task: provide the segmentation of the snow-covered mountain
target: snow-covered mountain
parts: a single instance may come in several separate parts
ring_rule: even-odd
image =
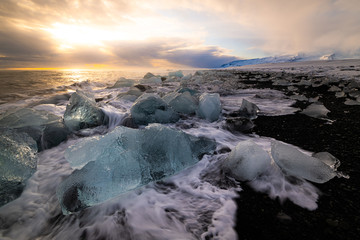
[[[237,60],[221,65],[220,68],[235,67],[239,66],[252,65],[258,64],[275,63],[296,62],[304,61],[321,60],[334,60],[335,58],[335,54],[330,54],[319,57],[320,56],[306,56],[302,54],[298,54],[300,55],[288,55],[269,57],[261,58],[249,59],[241,60]]]

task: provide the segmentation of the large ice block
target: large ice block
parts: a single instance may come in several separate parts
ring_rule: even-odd
[[[98,126],[103,124],[106,120],[106,116],[100,108],[96,106],[96,103],[94,97],[79,90],[71,95],[70,101],[68,105],[66,106],[66,110],[64,114],[64,122],[67,127],[72,131],[76,131],[80,129]]]
[[[249,181],[253,180],[257,177],[263,173],[270,167],[271,159],[268,153],[263,149],[251,140],[247,140],[238,143],[236,147],[231,151],[228,158],[224,163],[224,168],[229,175],[240,181]]]
[[[307,115],[311,117],[318,118],[326,118],[328,113],[330,112],[322,103],[318,102],[317,102],[310,105],[300,113]]]
[[[328,181],[336,176],[341,176],[341,174],[338,174],[335,169],[330,166],[319,159],[307,155],[301,152],[294,147],[277,141],[272,141],[271,148],[271,153],[274,160],[277,165],[286,173],[293,176],[300,178],[306,179],[313,182],[319,183],[323,183]]]
[[[62,118],[55,115],[46,111],[40,110],[36,110],[29,108],[25,108],[17,110],[5,114],[5,115],[0,121],[0,127],[12,128],[16,129],[20,132],[24,132],[28,134],[37,142],[39,151],[56,146],[67,138],[68,132],[62,121]]]
[[[139,97],[131,108],[130,111],[133,119],[136,124],[141,124],[145,125],[149,123],[166,123],[175,122],[179,120],[179,115],[162,99],[156,94],[146,93]]]
[[[211,151],[215,149],[215,143],[209,140],[190,136],[183,132],[172,129],[159,124],[152,124],[141,130],[127,128],[120,126],[116,128],[111,132],[103,136],[85,139],[67,150],[65,157],[70,163],[72,167],[77,168],[67,179],[62,182],[57,191],[57,192],[64,214],[77,211],[85,207],[99,203],[115,196],[153,181],[158,180],[176,173],[187,167],[194,165],[198,160],[198,156]]]
[[[19,196],[26,181],[36,171],[37,165],[37,144],[28,134],[12,129],[0,128],[0,185],[1,189],[0,206],[10,201]]]
[[[221,112],[221,108],[220,95],[217,93],[204,93],[200,96],[199,101],[199,107],[197,113],[200,117],[207,120],[211,122],[218,120],[219,117]]]
[[[115,88],[130,87],[134,85],[135,83],[135,81],[131,79],[127,79],[123,77],[122,77],[118,80],[117,80],[115,84],[111,87],[109,88]]]
[[[168,94],[163,97],[163,100],[169,105],[177,112],[187,114],[191,114],[195,113],[195,112],[198,107],[198,103],[197,99],[192,96],[189,91],[186,91],[182,93],[174,92],[172,92]]]

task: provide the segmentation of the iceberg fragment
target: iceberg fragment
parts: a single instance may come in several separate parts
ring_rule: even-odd
[[[335,176],[346,177],[342,174],[335,171],[337,170],[317,158],[309,156],[301,152],[294,147],[277,141],[273,141],[271,145],[271,153],[273,158],[275,162],[282,170],[288,174],[296,177],[305,179],[317,183],[324,183],[330,180]]]
[[[166,123],[175,122],[179,120],[179,116],[164,100],[160,98],[157,94],[146,93],[136,100],[136,101],[130,110],[132,118],[136,124],[141,124],[145,125],[149,123]]]
[[[56,146],[66,139],[69,132],[62,122],[62,118],[46,111],[41,110],[37,110],[29,108],[23,108],[7,114],[0,120],[0,127],[3,127],[16,129],[20,132],[24,132],[28,134],[37,142],[39,151]]]
[[[21,193],[27,179],[36,171],[37,165],[37,144],[29,135],[23,132],[19,132],[14,129],[4,129],[0,129],[0,194],[0,206],[18,197]]]
[[[187,114],[194,114],[198,106],[198,102],[197,99],[192,96],[189,91],[186,91],[182,93],[174,92],[168,94],[163,97],[163,100],[177,112]]]
[[[317,102],[310,105],[300,113],[307,115],[311,117],[318,118],[327,118],[327,113],[331,112],[321,103]]]
[[[80,129],[98,126],[104,124],[106,120],[106,116],[100,108],[96,106],[96,103],[94,97],[79,90],[71,95],[69,104],[66,106],[66,110],[64,114],[64,122],[67,127],[72,131],[76,131]]]
[[[257,115],[260,110],[256,104],[250,102],[245,99],[243,99],[242,102],[242,104],[239,110],[240,116],[245,117],[251,120],[257,118]]]
[[[73,172],[67,179],[62,182],[57,190],[58,197],[64,213],[68,213],[77,211],[85,207],[99,203],[122,193],[146,184],[152,181],[158,180],[176,173],[187,167],[194,165],[198,160],[198,156],[211,151],[215,149],[215,142],[208,140],[194,137],[182,132],[157,124],[152,124],[141,130],[127,128],[120,126],[116,128],[111,132],[103,136],[89,138],[68,149],[65,156],[73,168],[82,168]]]
[[[221,112],[221,108],[220,95],[217,93],[204,93],[200,96],[199,101],[199,107],[197,113],[199,117],[207,120],[211,122],[218,120],[219,117]]]
[[[238,143],[235,148],[231,151],[228,158],[224,163],[224,169],[233,177],[238,180],[243,181],[251,181],[266,171],[270,167],[271,159],[268,153],[263,149],[251,140],[247,140]]]
[[[117,80],[115,84],[111,87],[109,88],[115,88],[130,87],[134,85],[135,81],[131,79],[127,79],[123,77],[122,77],[118,80]]]

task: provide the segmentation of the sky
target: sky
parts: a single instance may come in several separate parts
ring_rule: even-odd
[[[304,54],[320,56],[333,53],[343,58],[360,57],[360,0],[205,0],[51,0],[0,0],[0,69],[9,68],[35,68],[122,69],[169,68],[213,68],[237,59],[247,59],[271,56]]]

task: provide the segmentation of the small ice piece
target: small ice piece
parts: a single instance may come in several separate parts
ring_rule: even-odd
[[[272,141],[271,146],[271,153],[274,160],[277,165],[286,173],[293,176],[311,181],[317,183],[324,183],[330,180],[334,177],[340,175],[334,169],[319,159],[307,155],[301,152],[294,147],[277,141]]]
[[[343,91],[339,91],[341,92],[336,92],[335,95],[338,99],[339,98],[345,97],[345,92]]]
[[[96,103],[94,97],[79,90],[71,95],[70,101],[68,105],[66,106],[66,110],[64,114],[64,122],[67,127],[72,131],[76,131],[80,129],[88,128],[98,126],[103,124],[106,120],[106,116],[100,108],[96,106]]]
[[[347,99],[346,100],[344,103],[346,105],[360,105],[360,101],[357,100]],[[358,99],[360,100],[360,98]]]
[[[19,132],[14,129],[8,129],[2,128],[0,131],[0,193],[0,206],[5,204],[8,202],[13,200],[18,197],[21,193],[27,179],[36,171],[37,165],[37,144],[29,135],[23,132]]]
[[[177,112],[185,114],[194,114],[198,107],[198,101],[191,95],[189,91],[186,91],[182,93],[174,92],[168,94],[163,97],[163,100],[168,104]]]
[[[206,119],[207,120],[211,122],[218,120],[219,117],[221,112],[221,108],[220,95],[217,93],[204,93],[200,96],[199,101],[199,108],[197,112],[200,118]]]
[[[131,115],[133,119],[136,124],[145,125],[149,123],[169,123],[178,121],[179,116],[164,100],[160,98],[157,94],[145,93],[139,98],[137,100],[130,109]]]
[[[330,92],[339,92],[342,90],[340,88],[334,85],[333,85],[327,90]]]
[[[242,102],[242,104],[239,110],[240,116],[246,117],[247,118],[251,120],[257,118],[257,114],[258,114],[260,110],[256,104],[250,102],[245,99],[243,99]]]
[[[331,112],[322,104],[323,103],[317,102],[310,105],[300,113],[307,115],[311,117],[318,118],[327,118],[327,113]]]
[[[72,166],[81,170],[76,170],[66,179],[61,183],[57,190],[57,194],[64,214],[77,211],[83,208],[97,204],[122,193],[136,188],[146,184],[172,175],[180,171],[197,163],[198,157],[215,149],[215,142],[206,139],[194,137],[180,131],[158,124],[152,124],[141,130],[136,129],[132,129],[120,126],[116,128],[111,132],[105,135],[85,139],[67,150],[65,156]]]
[[[289,97],[291,98],[290,99],[296,100],[299,101],[308,101],[309,100],[306,96],[302,95],[293,95]]]
[[[143,84],[161,84],[162,82],[162,81],[161,77],[155,76],[149,77],[145,77],[149,74],[145,75],[143,79],[140,80],[140,83]]]
[[[340,165],[340,161],[336,157],[331,154],[327,152],[319,152],[314,154],[311,156],[320,160],[332,168],[332,169],[337,170],[337,169]]]
[[[180,69],[179,71],[171,72],[168,73],[169,78],[172,79],[170,78],[175,78],[176,80],[176,78],[180,79],[180,78],[184,77],[183,73]]]
[[[135,81],[131,79],[127,79],[123,77],[122,77],[118,80],[117,81],[112,87],[109,88],[115,88],[130,87],[134,85]]]
[[[143,79],[148,79],[152,77],[155,77],[155,75],[149,72],[147,73],[143,76]]]
[[[231,151],[228,158],[224,163],[224,169],[233,177],[238,180],[243,181],[251,181],[266,171],[270,167],[271,159],[268,153],[262,148],[250,140],[246,140],[238,143],[236,147]]]

